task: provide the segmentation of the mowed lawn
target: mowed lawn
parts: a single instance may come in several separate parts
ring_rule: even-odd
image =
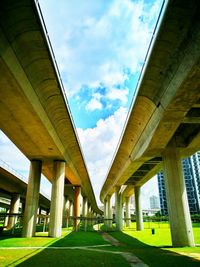
[[[200,266],[200,229],[200,224],[193,224],[193,229],[195,241],[196,244],[199,244],[195,247],[172,248],[170,232],[168,225],[163,223],[162,227],[156,228],[156,224],[152,224],[155,228],[155,233],[153,236],[151,229],[148,229],[146,224],[145,227],[147,228],[142,231],[135,231],[126,229],[125,231],[121,232],[115,232],[109,233],[123,244],[125,244],[127,249],[131,251],[148,265],[154,267],[193,267]]]
[[[169,228],[167,224],[162,224],[162,227],[157,225],[153,225],[156,233],[152,235],[151,228],[143,231],[135,231],[127,228],[122,232],[109,232],[113,237],[120,241],[120,246],[116,247],[110,246],[102,237],[100,233],[96,232],[72,232],[64,230],[62,238],[57,238],[41,237],[42,233],[37,233],[38,236],[33,238],[5,237],[0,238],[0,266],[6,266],[35,267],[39,266],[43,267],[50,266],[89,267],[99,267],[105,266],[122,267],[130,266],[128,262],[121,255],[115,253],[120,251],[131,252],[151,267],[191,267],[200,266],[200,247],[191,248],[187,247],[181,248],[172,248]],[[195,223],[193,230],[196,244],[200,244],[200,225]],[[84,247],[89,245],[89,249]],[[146,223],[144,228],[147,228]]]
[[[98,232],[64,232],[62,238],[37,237],[31,238],[4,238],[0,239],[0,266],[6,266],[35,267],[39,266],[42,267],[62,267],[66,266],[73,267],[98,267],[107,266],[109,267],[114,266],[119,267],[121,266],[126,267],[130,266],[127,262],[121,255],[109,253],[102,251],[99,252],[86,250],[88,248],[82,249],[86,246],[94,246],[101,247],[105,245],[105,249],[109,245]],[[73,248],[75,249],[69,249],[69,247]],[[32,247],[38,247],[33,249]]]

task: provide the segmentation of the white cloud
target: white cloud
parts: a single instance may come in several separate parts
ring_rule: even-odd
[[[111,116],[104,120],[102,119],[98,121],[95,128],[89,128],[85,130],[81,129],[77,129],[81,144],[83,148],[84,154],[88,168],[88,169],[97,199],[98,199],[102,185],[108,170],[110,164],[121,134],[127,114],[127,109],[122,107],[121,107]]]
[[[22,174],[28,179],[28,175],[30,162],[22,153],[10,140],[1,130],[0,132],[0,160],[2,160],[15,170],[19,171]]]
[[[30,162],[24,155],[10,140],[1,130],[0,132],[0,166],[1,164],[3,168],[10,168],[14,171],[16,171],[24,177],[26,182],[28,182],[28,178],[29,172]],[[51,185],[49,181],[42,175],[41,183],[41,187],[40,187],[45,194],[49,196],[50,196],[51,192]]]
[[[97,110],[101,110],[103,106],[102,105],[100,101],[95,98],[92,98],[88,103],[86,106],[86,110],[91,111],[93,111],[99,109]]]
[[[90,177],[94,190],[98,204],[99,204],[99,197],[102,186],[105,179],[113,157],[124,125],[125,120],[127,116],[127,108],[121,107],[111,116],[104,120],[102,119],[98,121],[95,128],[89,128],[84,130],[79,128],[77,130],[80,141],[83,149],[83,153],[85,157],[88,170]],[[155,177],[154,177],[142,187],[142,208],[149,208],[149,196],[154,195],[158,195],[158,190],[157,181]]]
[[[147,8],[148,2],[142,1],[121,0],[101,1],[62,1],[57,4],[52,0],[48,6],[45,0],[40,1],[49,33],[63,78],[68,95],[72,96],[78,92],[85,85],[89,87],[98,86],[102,84],[106,87],[111,88],[115,85],[119,84],[123,84],[127,77],[124,73],[124,68],[128,68],[133,73],[139,70],[141,63],[144,58],[151,34],[150,24],[157,16],[160,6],[161,0],[156,0],[151,9]]]
[[[101,110],[103,107],[103,106],[100,100],[101,100],[102,96],[98,93],[94,93],[92,98],[88,103],[86,106],[86,110],[91,111],[97,110]]]
[[[113,100],[120,100],[123,105],[125,105],[128,101],[128,95],[129,91],[128,88],[122,89],[124,90],[120,89],[112,88],[113,89],[109,90],[108,94],[106,96],[108,99]]]

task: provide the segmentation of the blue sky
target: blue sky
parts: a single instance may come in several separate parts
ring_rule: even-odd
[[[97,199],[98,201],[100,191],[121,134],[128,111],[131,103],[141,69],[163,0],[117,0],[61,0],[39,0],[40,5],[57,62],[79,137],[85,158],[87,166]],[[22,163],[10,162],[23,173],[28,173],[24,166],[28,166],[22,155]],[[1,151],[5,149],[5,146],[12,146],[2,133],[0,136],[0,147]],[[14,156],[16,148],[6,148],[6,151],[10,151]],[[144,192],[144,194],[151,193],[151,185]]]
[[[56,58],[72,112],[76,127],[84,129],[95,127],[98,120],[107,118],[120,108],[121,106],[129,108],[137,80],[138,75],[139,75],[161,5],[162,0],[151,1],[111,0],[107,1],[103,0],[89,0],[85,1],[81,0],[70,1],[40,0],[41,8]]]

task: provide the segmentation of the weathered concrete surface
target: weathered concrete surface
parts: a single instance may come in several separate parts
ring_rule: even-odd
[[[53,178],[53,160],[63,160],[67,162],[65,172],[66,180],[75,185],[81,185],[83,192],[88,198],[95,211],[100,212],[97,206],[91,184],[71,117],[68,105],[64,95],[61,82],[56,68],[55,62],[44,27],[36,6],[35,1],[27,0],[20,1],[10,0],[4,0],[0,2],[0,93],[1,97],[0,104],[0,126],[2,130],[17,146],[29,160],[38,159],[42,161],[42,172],[51,182]]]
[[[180,151],[182,157],[191,155],[200,149],[200,78],[200,14],[199,1],[184,1],[177,0],[169,2],[150,55],[139,84],[137,97],[132,107],[121,142],[114,160],[100,194],[101,201],[103,202],[106,196],[114,194],[114,187],[123,185],[124,184],[138,186],[142,185],[162,168],[162,154],[172,137],[176,138]],[[131,186],[127,190],[127,197],[131,190]]]

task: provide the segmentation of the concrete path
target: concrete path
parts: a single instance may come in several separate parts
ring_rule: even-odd
[[[118,254],[121,254],[129,263],[132,267],[148,267],[148,265],[143,262],[137,257],[133,254],[129,252],[118,252]],[[106,241],[111,243],[111,245],[116,246],[124,246],[124,244],[119,242],[119,241],[114,238],[107,233],[105,232],[103,232],[102,235],[103,239]]]

